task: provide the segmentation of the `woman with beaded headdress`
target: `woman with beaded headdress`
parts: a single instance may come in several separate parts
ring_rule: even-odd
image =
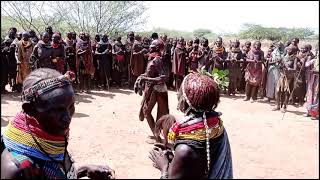
[[[102,179],[107,179],[114,178],[114,171],[107,166],[89,165],[76,168],[74,163],[67,149],[69,137],[69,126],[75,110],[74,104],[75,100],[75,95],[71,83],[74,78],[74,73],[68,72],[63,76],[56,70],[45,68],[41,68],[32,72],[25,80],[23,84],[22,101],[22,111],[18,113],[9,123],[3,135],[3,144],[1,146],[1,179],[11,179],[15,178],[30,179],[71,179],[85,177]]]
[[[219,101],[219,89],[217,84],[211,77],[197,73],[191,73],[184,78],[178,94],[178,108],[186,115],[181,119],[176,121],[171,127],[167,137],[169,145],[173,145],[174,155],[167,149],[162,146],[155,147],[150,153],[150,158],[153,162],[153,165],[161,171],[161,179],[172,178],[190,178],[194,179],[213,178],[222,179],[229,178],[233,178],[231,152],[227,133],[223,125],[220,117],[221,113],[219,113],[214,110],[217,106]]]

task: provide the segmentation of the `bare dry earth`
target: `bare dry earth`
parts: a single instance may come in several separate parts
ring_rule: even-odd
[[[282,121],[282,112],[276,112],[270,111],[274,106],[261,100],[257,103],[243,102],[241,94],[234,98],[223,96],[217,110],[223,112],[222,117],[229,136],[232,152],[235,178],[319,178],[319,121],[313,121],[302,116],[304,109],[290,106]],[[160,172],[153,168],[147,154],[153,146],[146,142],[151,134],[146,121],[142,122],[138,120],[138,113],[142,97],[135,94],[130,90],[120,89],[121,90],[111,89],[110,92],[100,91],[94,91],[90,94],[83,94],[77,95],[76,111],[71,126],[71,134],[69,148],[78,165],[87,163],[94,164],[107,164],[115,169],[117,178],[160,178]],[[20,98],[15,94],[1,95],[1,128],[6,125],[20,109],[21,105]],[[181,113],[176,110],[177,100],[175,92],[169,91],[169,103],[171,114],[181,118]]]

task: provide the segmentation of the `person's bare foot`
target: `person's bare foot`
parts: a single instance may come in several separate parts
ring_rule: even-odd
[[[249,98],[245,97],[243,101],[249,101]]]

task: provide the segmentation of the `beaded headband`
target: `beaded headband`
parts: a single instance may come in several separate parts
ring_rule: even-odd
[[[49,91],[59,88],[69,85],[71,85],[71,82],[75,80],[75,74],[71,71],[67,71],[65,74],[58,77],[46,80],[34,85],[27,89],[23,91],[21,96],[22,100],[27,101],[33,101],[41,95]]]

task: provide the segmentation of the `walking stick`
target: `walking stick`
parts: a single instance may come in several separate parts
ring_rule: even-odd
[[[132,82],[132,78],[131,75],[132,77],[131,70],[131,64],[133,53],[133,43],[131,49],[130,53],[130,57],[128,67],[128,79],[129,89],[130,87]]]
[[[294,89],[298,80],[297,76],[298,77],[299,77],[302,69],[302,65],[296,77],[295,78],[295,79],[292,92],[290,92],[289,101],[292,96],[294,91]],[[286,110],[283,114],[281,121],[282,119],[283,121],[286,112]]]

